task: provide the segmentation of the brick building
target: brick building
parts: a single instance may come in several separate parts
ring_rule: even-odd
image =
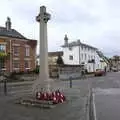
[[[36,50],[37,40],[34,40],[28,39],[22,35],[17,31],[16,30],[11,28],[11,21],[9,17],[8,16],[6,23],[5,22],[5,27],[0,27],[0,53],[10,54],[9,55],[4,61],[1,66],[1,63],[0,66],[0,70],[3,70],[7,72],[13,72],[17,71],[15,72],[24,71],[29,71],[27,70],[32,71],[34,69],[35,69],[36,54]]]

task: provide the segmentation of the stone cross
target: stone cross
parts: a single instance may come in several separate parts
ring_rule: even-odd
[[[34,87],[33,90],[39,92],[37,91],[41,91],[41,88],[43,91],[43,89],[48,92],[49,90],[50,92],[49,86],[50,88],[49,81],[50,83],[49,76],[48,61],[48,48],[47,33],[47,23],[49,19],[50,21],[50,17],[51,17],[49,13],[46,12],[46,8],[45,6],[41,6],[40,8],[40,12],[38,16],[36,17],[36,21],[40,23],[40,32],[39,34],[40,38],[40,42],[39,46],[40,50],[39,53],[40,53],[39,57],[40,61],[40,71],[39,76],[37,82],[36,82]]]

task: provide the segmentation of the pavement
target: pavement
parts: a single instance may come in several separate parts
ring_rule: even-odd
[[[8,87],[7,85],[8,92],[7,96],[4,96],[3,91],[3,84],[1,84],[0,103],[0,119],[3,120],[17,120],[15,119],[22,120],[62,120],[86,120],[87,116],[86,115],[86,108],[88,91],[87,86],[86,86],[85,90],[81,85],[75,84],[74,84],[72,88],[69,88],[69,81],[57,81],[53,83],[53,87],[57,89],[60,88],[60,89],[64,94],[66,96],[67,100],[65,103],[56,105],[56,107],[51,109],[43,109],[31,107],[27,107],[20,105],[15,104],[15,100],[21,97],[24,97],[31,93],[32,83],[26,82],[20,83],[22,84],[16,83],[8,84]],[[75,83],[75,81],[73,82]]]

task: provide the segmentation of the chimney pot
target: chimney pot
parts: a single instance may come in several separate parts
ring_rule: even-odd
[[[6,25],[6,29],[9,30],[11,29],[11,20],[8,16],[7,18]]]

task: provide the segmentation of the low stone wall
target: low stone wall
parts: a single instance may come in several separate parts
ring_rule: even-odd
[[[77,79],[81,77],[81,74],[80,73],[76,73],[68,74],[64,73],[59,75],[59,79],[64,80],[69,80],[71,76],[72,79]]]
[[[72,78],[73,79],[77,79],[81,77],[81,73],[82,67],[78,66],[66,66],[64,67],[60,67],[59,70],[59,79],[64,80],[66,80]]]

